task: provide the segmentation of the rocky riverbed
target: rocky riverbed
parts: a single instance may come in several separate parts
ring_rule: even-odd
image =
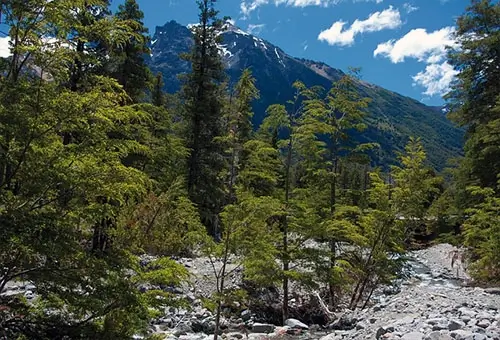
[[[470,279],[460,259],[460,252],[449,244],[441,244],[422,250],[411,252],[410,275],[393,287],[385,287],[373,296],[373,304],[367,309],[348,313],[328,327],[304,324],[301,320],[291,319],[287,321],[285,326],[276,326],[250,310],[236,307],[244,312],[230,313],[232,317],[222,317],[221,324],[223,332],[220,338],[228,340],[244,339],[259,340],[285,339],[294,340],[316,339],[327,340],[362,339],[445,340],[500,340],[500,288],[483,288],[468,286]],[[215,291],[215,284],[212,263],[204,258],[178,260],[192,273],[191,284],[183,287],[165,287],[180,298],[186,298],[191,308],[166,308],[163,316],[158,318],[151,324],[150,331],[170,340],[205,340],[212,339],[215,326],[215,316],[204,306],[203,299]],[[15,295],[22,294],[29,300],[36,298],[36,287],[29,283],[16,282],[8,284],[2,295]],[[227,269],[233,273],[226,282],[228,288],[241,286],[241,269],[231,263]],[[139,288],[147,290],[147,286]]]
[[[288,320],[284,327],[276,326],[271,324],[255,322],[251,311],[245,311],[239,316],[221,320],[224,331],[221,337],[228,340],[239,339],[269,340],[274,339],[319,339],[324,340],[369,339],[440,340],[485,340],[489,339],[500,340],[500,289],[486,289],[464,285],[470,280],[457,252],[451,245],[441,244],[427,249],[412,252],[411,271],[409,278],[401,282],[396,289],[383,289],[374,299],[374,304],[365,310],[346,314],[343,319],[345,325],[349,325],[342,330],[335,330],[312,325],[306,325],[295,319]],[[210,271],[203,259],[183,261],[193,274],[195,284],[185,293],[192,304],[192,310],[170,308],[164,317],[156,320],[152,330],[168,339],[211,339],[215,324],[213,316],[196,296],[209,294],[213,287]],[[238,286],[237,269],[228,284]]]

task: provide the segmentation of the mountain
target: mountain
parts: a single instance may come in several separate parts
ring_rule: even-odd
[[[409,136],[421,136],[425,146],[430,164],[438,170],[444,169],[447,159],[459,156],[462,151],[463,132],[448,121],[440,108],[427,106],[416,100],[363,81],[358,81],[358,89],[362,95],[371,98],[367,120],[368,129],[356,136],[358,140],[365,142],[378,142],[382,147],[373,155],[376,164],[394,164],[397,151],[402,151]],[[266,108],[271,104],[284,103],[293,97],[292,82],[300,80],[308,86],[319,85],[329,90],[332,83],[345,75],[342,71],[331,67],[325,63],[292,57],[276,46],[267,41],[247,33],[228,23],[223,34],[223,42],[220,47],[226,70],[231,83],[235,83],[243,70],[247,67],[251,68],[261,95],[259,100],[254,103],[254,126],[258,126],[264,117]],[[151,46],[151,54],[147,61],[153,72],[163,72],[167,91],[172,93],[178,90],[181,85],[178,75],[191,71],[189,63],[181,59],[179,55],[190,51],[193,42],[190,29],[171,20],[163,26],[156,27]]]

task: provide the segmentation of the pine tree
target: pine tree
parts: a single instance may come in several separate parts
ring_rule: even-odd
[[[134,103],[139,102],[144,99],[145,93],[151,81],[151,73],[144,59],[145,54],[150,52],[148,47],[149,37],[147,36],[148,30],[142,21],[144,17],[144,13],[140,10],[136,0],[126,0],[125,3],[120,5],[115,17],[130,27],[132,34],[127,42],[114,48],[111,52],[111,76],[115,78],[123,87]]]
[[[253,100],[258,99],[259,93],[255,85],[255,81],[250,70],[244,70],[231,95],[227,104],[228,108],[224,118],[225,122],[226,135],[216,140],[226,147],[226,155],[228,167],[227,181],[228,203],[234,203],[236,199],[236,183],[239,172],[245,165],[244,144],[250,139],[252,132],[252,125],[251,121],[253,114],[251,106]]]
[[[158,73],[154,79],[153,86],[153,88],[151,98],[152,104],[158,107],[164,107],[166,104],[166,97],[163,91],[164,84],[163,77],[161,73]]]
[[[500,41],[500,6],[497,1],[481,0],[473,0],[467,10],[457,21],[457,47],[450,50],[449,61],[459,72],[455,83],[450,93],[446,96],[451,113],[450,117],[459,124],[467,129],[465,148],[465,156],[469,159],[471,178],[468,185],[478,185],[496,190],[497,175],[500,171],[500,152],[498,146],[500,142],[499,136],[500,124],[498,117],[498,109],[500,101],[500,85],[498,81],[500,77],[500,52],[498,48]]]
[[[187,144],[190,151],[188,162],[188,190],[190,199],[198,206],[203,222],[207,227],[210,233],[215,236],[219,233],[219,222],[218,215],[222,208],[224,200],[223,184],[220,175],[224,167],[221,146],[215,138],[223,136],[222,126],[223,104],[223,89],[221,85],[225,77],[221,58],[219,54],[218,44],[221,38],[219,34],[222,25],[222,21],[216,17],[218,12],[214,9],[215,0],[199,0],[197,3],[200,11],[199,16],[199,24],[192,27],[194,39],[194,46],[191,52],[183,57],[192,64],[192,72],[188,74],[182,90],[185,104],[184,110],[187,127]]]

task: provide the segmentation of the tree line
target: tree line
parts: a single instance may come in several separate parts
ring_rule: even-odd
[[[224,304],[236,298],[248,303],[253,289],[275,286],[281,290],[280,317],[288,319],[291,287],[306,289],[328,316],[340,307],[365,308],[378,285],[387,284],[403,273],[405,251],[412,247],[421,235],[433,234],[466,247],[473,274],[480,282],[498,282],[500,268],[499,191],[500,155],[499,127],[500,97],[499,80],[500,10],[498,3],[474,0],[457,22],[456,36],[461,48],[449,50],[449,62],[460,72],[447,98],[451,118],[466,128],[465,156],[441,176],[426,165],[426,154],[418,136],[410,138],[398,162],[388,172],[372,167],[368,152],[379,145],[357,143],[352,135],[364,131],[368,100],[357,92],[358,74],[355,68],[328,89],[306,86],[299,80],[292,84],[295,94],[290,101],[269,106],[261,126],[252,126],[252,103],[260,94],[251,69],[244,70],[238,82],[230,86],[218,48],[225,19],[220,19],[213,0],[199,0],[199,24],[192,27],[194,42],[192,51],[181,57],[190,62],[192,71],[183,76],[183,87],[177,94],[164,94],[162,75],[152,75],[143,58],[149,51],[149,36],[136,0],[127,0],[112,14],[107,0],[78,1],[12,0],[1,3],[2,19],[9,28],[11,56],[0,61],[0,335],[6,338],[27,339],[124,339],[146,332],[150,320],[165,306],[183,304],[167,288],[190,279],[187,270],[171,258],[175,256],[206,256],[212,263],[218,291],[212,298],[217,334]],[[38,296],[35,300],[6,293],[14,281],[34,282]],[[247,289],[235,290],[227,285],[229,262],[242,266]],[[154,288],[143,292],[138,287],[146,282]],[[155,255],[151,262],[141,261],[143,254]]]

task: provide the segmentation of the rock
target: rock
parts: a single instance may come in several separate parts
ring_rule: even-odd
[[[476,316],[476,317],[478,320],[483,319],[492,320],[494,319],[493,315],[490,314],[490,313],[483,311],[479,313]]]
[[[425,335],[419,332],[413,332],[405,334],[400,338],[403,340],[423,340],[425,336]]]
[[[451,340],[453,339],[449,334],[440,332],[438,331],[434,331],[426,335],[425,340]]]
[[[319,339],[322,340],[342,340],[343,338],[343,336],[339,334],[331,333],[333,334],[329,334]]]
[[[264,333],[250,333],[252,334],[248,334],[248,340],[268,340],[269,338],[268,334]]]
[[[241,317],[243,321],[247,321],[251,319],[252,314],[250,310],[245,310],[241,312]]]
[[[189,333],[193,333],[193,329],[189,326],[183,323],[182,323],[178,325],[177,326],[172,332],[173,335],[177,337],[180,337],[181,335],[185,335]]]
[[[450,332],[450,336],[451,335],[453,339],[460,340],[468,340],[471,339],[467,337],[474,335],[473,334],[472,332],[460,329],[459,330],[455,330]]]
[[[490,294],[496,295],[500,295],[500,287],[496,287],[492,288],[488,288],[484,289],[484,292]]]
[[[271,333],[275,330],[275,326],[271,324],[255,323],[252,326],[252,332],[255,333]]]
[[[376,339],[380,339],[382,336],[386,334],[394,331],[394,327],[381,327],[377,330],[376,335]]]
[[[296,319],[290,318],[285,321],[285,325],[286,325],[292,328],[305,329],[309,329],[309,326]]]
[[[30,290],[29,290],[25,292],[24,295],[28,300],[30,300],[34,298],[35,296],[35,294]]]
[[[491,324],[491,322],[487,319],[483,319],[479,321],[476,325],[479,327],[484,328],[488,328]]]
[[[357,330],[361,330],[366,328],[367,327],[365,323],[361,322],[358,322],[356,325],[355,329]]]
[[[451,331],[458,330],[464,327],[466,325],[463,322],[455,320],[451,320],[448,324],[448,329]]]

